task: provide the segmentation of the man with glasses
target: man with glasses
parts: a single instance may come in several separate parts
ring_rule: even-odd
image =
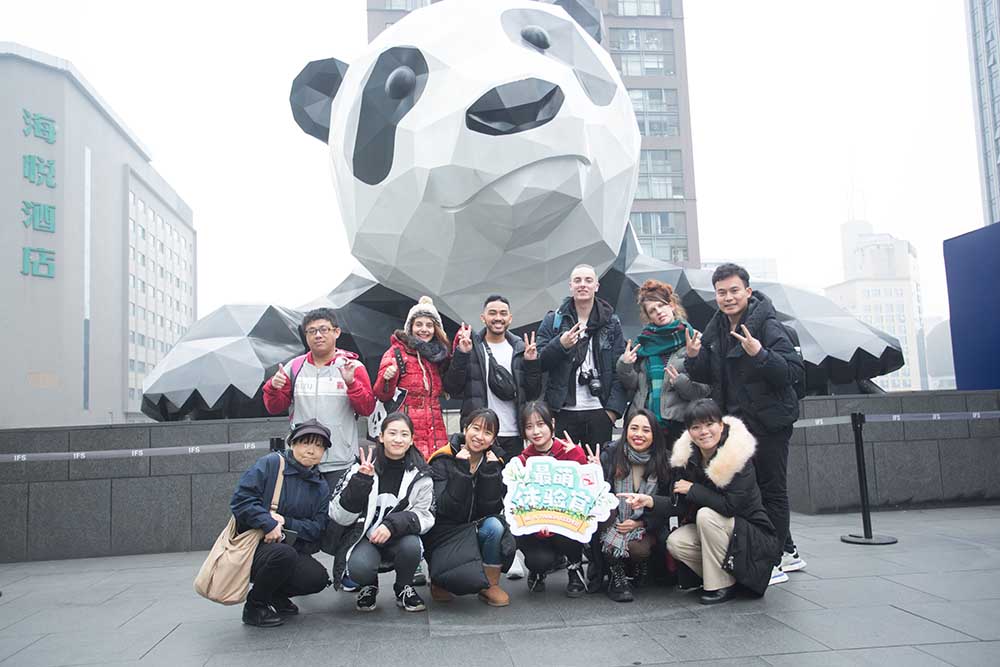
[[[692,380],[712,385],[712,397],[726,414],[740,417],[757,440],[755,466],[763,504],[785,550],[778,563],[777,557],[770,584],[781,583],[788,580],[787,572],[804,569],[806,564],[798,555],[790,536],[787,485],[788,448],[793,426],[799,415],[798,397],[794,385],[805,381],[803,361],[784,326],[778,320],[771,300],[761,292],[750,288],[748,271],[736,264],[726,263],[715,269],[712,278],[718,310],[705,328],[705,332],[687,336],[685,369]]]
[[[326,450],[318,467],[332,491],[340,479],[355,461],[358,451],[357,416],[369,416],[374,410],[376,401],[366,369],[353,352],[337,349],[336,342],[341,333],[335,313],[330,308],[320,308],[307,312],[302,323],[309,352],[293,359],[287,367],[280,365],[276,373],[263,386],[264,405],[270,414],[278,414],[288,409],[291,424],[315,419],[331,431],[331,446]]]

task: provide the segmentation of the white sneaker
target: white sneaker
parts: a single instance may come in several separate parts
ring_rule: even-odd
[[[783,552],[781,560],[780,567],[783,572],[787,572],[800,571],[806,569],[807,563],[799,555],[797,551],[792,552]]]
[[[769,585],[773,585],[787,582],[789,579],[788,575],[781,570],[781,568],[776,566],[772,569],[772,573],[770,578]]]
[[[518,580],[523,578],[525,574],[523,559],[522,555],[519,551],[515,553],[515,557],[506,575],[508,580]]]

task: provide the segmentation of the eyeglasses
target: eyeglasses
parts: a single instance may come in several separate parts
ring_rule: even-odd
[[[324,336],[334,331],[334,328],[329,327],[325,326],[319,327],[312,327],[305,330],[305,334],[310,337],[315,336],[318,334]]]

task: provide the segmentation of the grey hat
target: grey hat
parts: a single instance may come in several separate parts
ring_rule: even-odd
[[[329,449],[332,446],[330,430],[314,418],[293,426],[291,431],[285,442],[290,444],[295,442],[295,441],[308,435],[318,435],[323,439],[325,448]]]

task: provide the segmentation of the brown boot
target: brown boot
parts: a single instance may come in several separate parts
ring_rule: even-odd
[[[491,606],[500,607],[509,605],[510,600],[508,594],[498,585],[501,573],[501,566],[484,566],[484,571],[489,582],[489,587],[479,592],[478,597]]]
[[[437,602],[444,603],[452,601],[454,597],[451,593],[444,588],[437,585],[432,582],[430,584],[431,599]]]

